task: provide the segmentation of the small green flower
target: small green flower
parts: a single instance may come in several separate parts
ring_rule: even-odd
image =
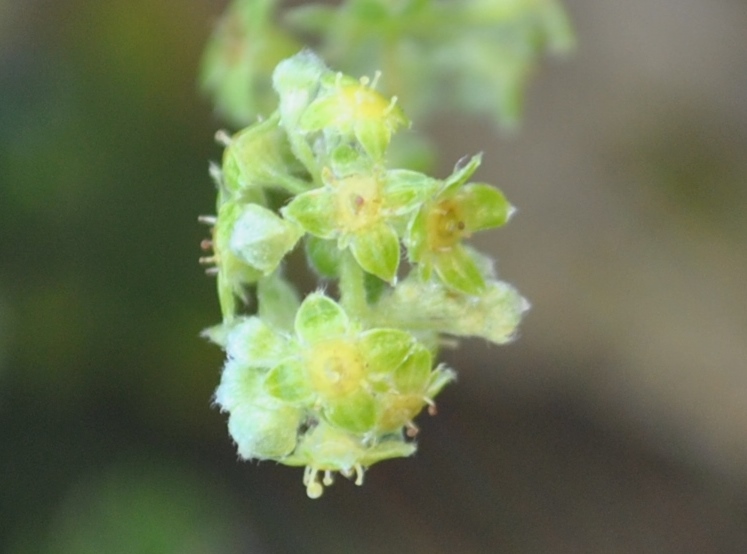
[[[300,224],[308,233],[322,239],[337,239],[339,249],[349,248],[359,265],[366,271],[390,283],[394,282],[398,268],[400,255],[399,236],[395,228],[398,219],[417,208],[436,189],[438,182],[418,172],[402,170],[385,171],[375,169],[366,173],[357,173],[338,178],[330,171],[323,172],[324,186],[297,196],[281,211],[285,217]]]
[[[344,141],[357,140],[370,157],[378,161],[382,159],[394,133],[399,128],[410,124],[394,97],[390,101],[375,90],[376,77],[369,87],[369,78],[355,79],[337,72],[333,77],[328,74],[322,80],[322,90],[319,95],[306,109],[299,122],[302,129],[308,132],[324,130],[326,137],[337,135]]]
[[[255,316],[236,321],[229,332],[225,344],[228,360],[215,400],[230,414],[229,429],[243,457],[271,458],[288,465],[308,465],[306,485],[315,480],[316,471],[339,471],[346,475],[356,472],[362,477],[362,469],[381,459],[409,455],[416,447],[404,441],[402,431],[406,428],[411,436],[418,430],[412,421],[425,406],[433,406],[433,399],[454,376],[452,371],[443,367],[432,369],[432,354],[408,332],[398,329],[381,328],[362,330],[335,301],[320,293],[313,293],[303,301],[296,314],[292,335],[278,330]],[[315,485],[311,485],[309,496],[317,495]],[[299,428],[302,436],[295,442]]]
[[[462,240],[469,237],[475,232],[505,224],[514,210],[500,191],[486,184],[464,184],[480,164],[481,156],[477,155],[462,167],[458,167],[443,183],[441,189],[433,199],[425,203],[411,222],[405,240],[410,260],[418,265],[421,276],[426,280],[430,279],[432,271],[448,286],[458,291],[477,296],[485,290],[485,281],[483,273],[474,259],[462,244]]]
[[[407,332],[396,329],[375,329],[360,331],[336,302],[321,294],[308,296],[297,312],[295,325],[296,341],[286,352],[291,354],[277,364],[267,375],[264,387],[275,397],[298,406],[311,406],[319,410],[320,416],[333,426],[358,434],[380,431],[393,432],[410,423],[428,401],[432,362],[430,353]],[[411,395],[418,400],[410,411],[397,408],[397,417],[391,413],[389,395]]]

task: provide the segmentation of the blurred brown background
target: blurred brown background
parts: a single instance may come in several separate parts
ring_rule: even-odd
[[[209,406],[221,365],[221,353],[196,335],[219,318],[213,285],[195,264],[204,232],[195,215],[210,211],[214,200],[206,162],[221,155],[211,136],[221,124],[196,90],[197,59],[222,2],[161,0],[102,2],[91,0],[0,0],[0,551],[12,553],[282,553],[287,552],[732,553],[747,552],[747,169],[747,4],[735,0],[567,1],[580,45],[572,60],[544,64],[529,93],[523,130],[507,137],[475,119],[438,121],[424,127],[438,134],[442,176],[464,153],[486,152],[478,178],[500,185],[519,211],[509,226],[476,241],[498,257],[501,276],[516,285],[533,303],[519,341],[502,349],[471,340],[445,356],[460,373],[460,381],[441,396],[438,417],[423,419],[417,456],[374,466],[361,489],[342,479],[317,502],[306,499],[299,470],[262,463],[238,463],[221,415]]]

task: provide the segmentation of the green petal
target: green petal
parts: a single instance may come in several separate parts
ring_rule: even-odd
[[[416,447],[415,443],[407,442],[400,438],[393,438],[388,440],[382,441],[364,451],[358,460],[365,468],[377,462],[392,458],[407,457],[411,455],[416,451]]]
[[[262,272],[266,275],[274,271],[287,253],[292,250],[303,232],[298,225],[283,219],[270,210],[256,204],[245,205],[241,214],[234,224],[229,242],[229,247],[234,254],[246,263]]]
[[[448,286],[459,291],[472,295],[478,295],[484,290],[485,286],[484,278],[476,264],[464,247],[460,245],[456,245],[447,251],[434,254],[434,269],[443,282]]]
[[[263,368],[269,368],[277,364],[280,360],[288,355],[289,343],[258,317],[250,317],[242,320],[232,328],[227,337],[226,351],[229,358],[249,366]]]
[[[341,429],[354,433],[362,434],[371,430],[375,424],[376,414],[376,406],[374,398],[366,391],[360,390],[342,398],[327,402],[324,412],[324,417],[327,422]]]
[[[480,153],[467,160],[466,156],[458,161],[451,175],[444,180],[444,186],[443,191],[453,191],[465,183],[477,169],[481,163],[482,157],[482,153]]]
[[[327,188],[320,188],[298,195],[285,207],[281,211],[284,217],[299,224],[308,232],[318,237],[328,239],[333,237],[337,234],[336,219],[335,193]]]
[[[272,408],[251,404],[244,404],[231,411],[228,423],[229,432],[237,445],[239,454],[242,458],[247,459],[257,458],[262,459],[277,458],[290,454],[296,447],[298,427],[300,423],[300,412],[294,407],[277,403]]]
[[[276,366],[268,373],[264,382],[264,389],[273,397],[277,399],[296,404],[301,404],[309,402],[313,399],[313,391],[309,382],[306,370],[303,362],[299,359],[291,359],[283,362]]]
[[[317,131],[326,127],[336,125],[340,117],[340,104],[336,95],[332,95],[321,98],[319,98],[312,102],[304,112],[299,121],[299,125],[302,130],[309,132]]]
[[[379,161],[382,159],[391,139],[391,131],[385,120],[378,118],[364,118],[355,122],[354,130],[356,138],[368,155],[375,160]]]
[[[347,315],[341,307],[334,300],[320,293],[311,293],[303,302],[296,315],[295,329],[298,336],[305,344],[312,344],[320,340],[343,335],[349,330],[349,320]]]
[[[373,377],[381,377],[390,375],[404,362],[416,341],[407,331],[395,329],[374,329],[361,334],[360,348],[368,367],[368,373]]]
[[[352,236],[350,247],[353,255],[360,266],[366,271],[375,275],[388,283],[394,283],[399,263],[400,255],[399,241],[396,232],[388,225],[382,223],[369,226]]]
[[[456,380],[456,374],[453,370],[449,369],[444,366],[440,366],[431,373],[426,392],[427,398],[434,399],[444,386]]]
[[[512,212],[513,208],[501,191],[489,185],[483,184],[469,184],[458,193],[458,201],[464,217],[467,231],[472,232],[502,226],[507,222]]]
[[[423,346],[418,344],[416,348],[396,370],[394,373],[394,381],[396,389],[403,394],[423,392],[425,389],[431,374],[432,362],[432,357],[429,351]]]
[[[410,261],[415,262],[420,262],[426,250],[428,234],[427,225],[427,209],[421,209],[410,222],[404,241]]]
[[[307,235],[305,242],[305,249],[307,258],[311,267],[321,276],[327,278],[336,278],[339,273],[341,251],[338,247],[336,241],[320,239],[311,235]]]
[[[424,201],[432,197],[436,191],[439,185],[438,181],[420,172],[407,170],[391,170],[386,173],[383,192],[384,200],[384,209],[393,215],[400,215],[418,207]]]

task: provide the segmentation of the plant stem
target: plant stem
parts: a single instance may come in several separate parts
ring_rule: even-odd
[[[338,286],[340,293],[340,303],[348,315],[356,319],[364,319],[370,311],[367,301],[364,280],[364,272],[349,250],[346,250],[342,256],[340,267],[340,278]]]

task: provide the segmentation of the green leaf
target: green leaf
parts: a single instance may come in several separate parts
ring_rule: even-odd
[[[303,302],[296,315],[295,324],[295,329],[298,336],[305,344],[312,344],[321,340],[346,334],[350,325],[348,317],[342,308],[332,299],[320,293],[311,293]]]
[[[458,193],[457,198],[464,217],[467,231],[473,232],[505,225],[514,210],[501,191],[489,185],[483,184],[469,184]]]
[[[472,258],[464,247],[460,245],[456,245],[447,251],[434,254],[434,268],[439,277],[447,286],[470,295],[478,295],[485,290],[485,282],[483,276]]]
[[[277,399],[295,404],[302,404],[310,402],[313,398],[313,391],[310,384],[304,363],[299,359],[290,359],[281,363],[272,369],[267,375],[264,382],[264,389],[273,397]]]
[[[354,235],[351,240],[351,252],[360,266],[366,271],[371,273],[389,283],[393,283],[396,277],[400,256],[399,240],[395,231],[388,224],[378,223],[367,227]]]
[[[248,264],[262,272],[266,275],[274,271],[287,253],[291,251],[302,234],[300,226],[281,218],[273,212],[256,204],[250,204],[243,207],[241,214],[234,224],[229,242],[229,247],[234,254]]]
[[[298,195],[285,207],[281,211],[284,217],[301,225],[307,232],[320,238],[329,239],[337,235],[336,221],[337,215],[334,192],[327,188],[320,188]]]

